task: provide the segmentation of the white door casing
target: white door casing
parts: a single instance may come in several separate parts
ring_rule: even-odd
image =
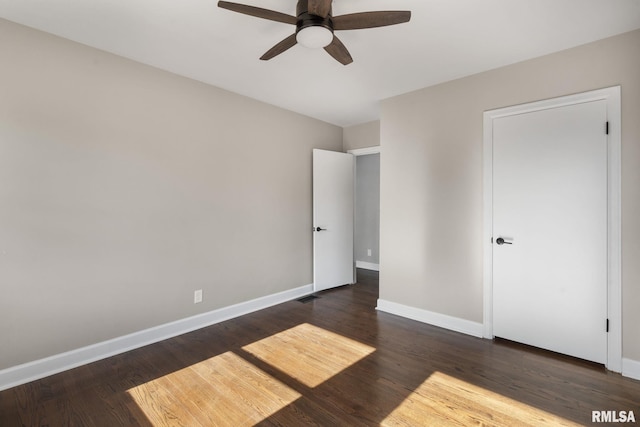
[[[484,213],[484,334],[486,338],[499,336],[603,363],[611,370],[621,371],[620,191],[620,88],[616,87],[486,112],[484,116]],[[582,144],[591,137],[591,146],[580,154],[576,151],[580,146],[570,142],[557,143],[567,123],[574,123],[572,136]],[[490,240],[502,237],[513,245],[497,245]],[[588,271],[578,266],[585,263],[601,265]],[[596,224],[601,224],[600,231],[585,233]],[[609,319],[609,334],[605,332],[605,318]],[[560,223],[550,224],[550,218],[559,218]],[[521,316],[520,322],[514,321],[517,311]],[[538,138],[535,148],[526,148]],[[608,121],[609,135],[604,133]],[[572,304],[571,314],[565,309]]]
[[[313,202],[314,286],[315,292],[347,284],[354,284],[354,262],[353,245],[354,223],[354,158],[352,154],[313,149]]]
[[[356,270],[357,272],[357,268],[362,268],[376,271],[380,271],[380,256],[377,264],[364,262],[357,260],[357,251],[356,247],[358,243],[356,238],[358,227],[358,221],[359,215],[357,209],[356,199],[358,198],[357,187],[356,183],[358,174],[357,157],[377,154],[381,154],[381,146],[372,146],[361,148],[348,150],[347,153],[354,155],[354,259]],[[354,280],[357,281],[357,273]],[[378,228],[378,237],[379,235],[379,226]],[[380,251],[379,244],[378,245],[379,252]],[[379,211],[379,204],[378,209]]]

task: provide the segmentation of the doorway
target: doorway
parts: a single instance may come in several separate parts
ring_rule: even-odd
[[[366,270],[378,272],[380,263],[379,253],[380,215],[380,147],[371,147],[347,151],[355,156],[355,175],[354,192],[355,196],[354,255],[356,269]]]
[[[611,370],[621,371],[620,219],[620,91],[617,87],[486,112],[484,143],[485,234],[484,321],[486,338],[499,336],[539,347],[603,363]]]

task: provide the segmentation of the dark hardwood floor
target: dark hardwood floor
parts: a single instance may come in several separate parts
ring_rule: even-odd
[[[320,425],[324,426],[423,425],[591,425],[592,410],[632,411],[640,419],[640,382],[609,372],[597,365],[503,341],[490,342],[375,311],[378,288],[377,273],[359,269],[357,284],[323,292],[308,302],[293,301],[8,390],[0,392],[0,426],[109,426]]]

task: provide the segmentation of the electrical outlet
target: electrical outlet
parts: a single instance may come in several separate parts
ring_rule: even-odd
[[[201,290],[196,290],[194,293],[194,304],[201,303],[203,299],[203,291]]]
[[[372,251],[373,250],[369,249],[367,250],[367,254],[369,257],[372,256]]]

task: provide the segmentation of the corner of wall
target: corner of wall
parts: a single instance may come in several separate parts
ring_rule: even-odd
[[[636,380],[640,380],[640,361],[624,358],[622,360],[622,375]]]

